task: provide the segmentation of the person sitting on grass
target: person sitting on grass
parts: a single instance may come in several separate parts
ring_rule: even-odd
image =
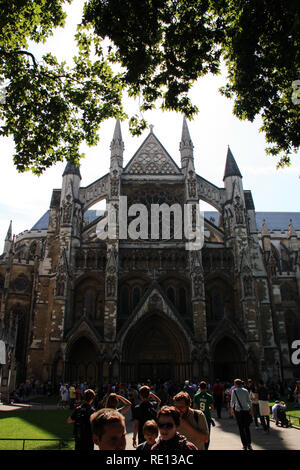
[[[282,401],[276,400],[272,408],[272,414],[275,421],[276,426],[279,426],[279,423],[281,423],[282,427],[287,426],[285,427],[289,427],[289,421],[286,416],[286,411],[285,413],[286,405],[284,401]]]
[[[147,420],[143,426],[143,433],[145,440],[145,441],[138,445],[136,449],[138,451],[151,450],[152,446],[156,443],[156,439],[158,435],[158,428],[157,423],[153,420]]]
[[[92,414],[90,418],[93,440],[100,450],[117,451],[126,449],[126,432],[125,419],[123,415],[115,409],[103,408]]]

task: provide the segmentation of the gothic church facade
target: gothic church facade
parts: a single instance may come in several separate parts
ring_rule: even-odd
[[[127,383],[147,379],[172,379],[179,383],[188,378],[213,380],[217,377],[230,380],[240,377],[291,379],[300,372],[291,362],[291,344],[300,337],[300,213],[257,213],[255,209],[251,191],[243,188],[242,176],[229,147],[225,164],[224,187],[220,188],[195,173],[193,146],[185,118],[180,145],[181,167],[177,165],[151,130],[148,136],[127,165],[122,164],[124,147],[120,125],[117,120],[111,145],[110,171],[86,187],[81,187],[80,169],[68,163],[63,174],[62,188],[53,190],[49,209],[33,228],[13,237],[10,224],[0,262],[0,278],[2,370],[2,392],[6,392],[22,381],[34,378],[42,382],[80,382],[85,380],[94,385],[119,381]],[[126,196],[128,207],[141,203],[149,209],[152,204],[185,205],[206,201],[216,210],[204,214],[204,246],[198,250],[187,250],[185,242],[172,236],[168,239],[141,239],[114,237],[99,237],[99,224],[108,214],[89,209],[101,199],[112,205],[118,217],[120,208],[120,196]]]

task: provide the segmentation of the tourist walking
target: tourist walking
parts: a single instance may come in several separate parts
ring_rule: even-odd
[[[242,388],[243,382],[239,379],[235,379],[234,383],[236,387],[232,392],[231,401],[231,409],[233,410],[238,426],[241,440],[244,450],[252,450],[251,441],[250,424],[252,420],[252,417],[250,413],[251,407],[251,402],[250,398],[249,393],[246,388]]]
[[[221,413],[222,405],[224,401],[224,385],[219,381],[221,380],[217,378],[212,388],[212,393],[214,400],[214,404],[217,411],[217,417],[221,419]]]
[[[143,426],[146,421],[152,419],[156,419],[157,412],[154,406],[150,401],[150,397],[151,398],[156,401],[158,407],[160,405],[161,401],[158,396],[151,392],[150,387],[146,386],[142,386],[139,390],[139,395],[141,399],[141,403],[135,407],[134,412],[134,418],[133,441],[133,446],[136,447],[137,445],[136,440],[136,436],[138,436],[138,445],[144,441],[143,430]]]
[[[265,386],[263,380],[260,380],[258,386],[258,391],[259,409],[260,417],[261,421],[264,431],[268,433],[270,429],[270,407],[269,402],[270,398],[270,394],[266,387]]]
[[[165,405],[160,410],[157,415],[157,422],[160,434],[159,439],[157,443],[153,445],[151,451],[162,452],[160,453],[179,452],[197,450],[197,448],[194,444],[190,442],[182,435],[178,431],[180,423],[180,414],[175,407]]]
[[[180,414],[180,422],[178,428],[178,432],[183,435],[191,442],[196,446],[198,450],[205,450],[205,443],[207,443],[209,439],[209,431],[207,422],[204,413],[200,410],[194,410],[190,407],[191,405],[191,400],[187,392],[180,392],[173,397],[173,402],[176,409]]]
[[[293,395],[294,395],[294,403],[296,408],[300,408],[300,381],[297,381],[296,384]]]
[[[199,391],[195,395],[193,399],[193,408],[196,409],[201,410],[204,414],[206,418],[207,423],[209,432],[209,440],[205,444],[205,449],[208,450],[210,438],[210,433],[212,421],[211,412],[214,408],[214,404],[213,406],[214,401],[213,397],[207,390],[207,384],[205,381],[201,381],[199,385]]]
[[[258,419],[260,416],[259,405],[258,392],[258,388],[257,384],[252,382],[253,383],[248,385],[250,385],[248,390],[249,392],[251,402],[252,406],[252,413],[254,420],[256,430],[257,429],[259,429],[259,424]]]
[[[115,393],[111,393],[108,397],[106,401],[105,408],[109,408],[116,409],[122,414],[125,415],[125,414],[131,407],[131,402],[124,397]],[[119,401],[123,403],[123,406],[119,407],[118,408],[119,402]]]
[[[90,417],[95,411],[92,405],[95,397],[95,392],[89,388],[84,391],[83,401],[73,412],[67,421],[69,424],[74,423],[75,450],[84,451],[90,451],[94,449],[94,445],[91,428],[90,421]]]

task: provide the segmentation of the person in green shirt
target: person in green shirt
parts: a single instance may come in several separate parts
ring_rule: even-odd
[[[193,408],[196,409],[201,410],[204,414],[206,418],[209,430],[209,434],[210,436],[210,431],[212,420],[211,416],[211,412],[214,408],[214,399],[211,394],[207,392],[207,384],[205,381],[201,381],[199,385],[199,389],[197,393],[193,396]],[[205,449],[208,450],[210,439],[205,445]]]

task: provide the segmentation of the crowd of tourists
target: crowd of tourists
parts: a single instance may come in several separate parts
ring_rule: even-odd
[[[127,444],[126,437],[125,414],[130,413],[129,418],[133,420],[133,434],[132,447],[139,451],[149,450],[160,451],[207,450],[210,444],[211,426],[215,425],[211,412],[215,409],[219,419],[226,418],[235,419],[239,430],[243,450],[252,450],[250,424],[254,421],[255,429],[270,433],[270,415],[272,411],[275,424],[288,427],[289,423],[285,413],[286,403],[279,401],[279,396],[287,391],[279,384],[265,383],[261,380],[256,382],[251,379],[244,380],[236,379],[231,383],[225,383],[217,379],[212,385],[205,381],[196,384],[188,380],[183,384],[175,384],[172,380],[152,384],[150,378],[146,383],[106,385],[95,391],[87,382],[75,385],[60,384],[61,403],[64,407],[68,406],[73,410],[67,421],[74,424],[75,450],[93,450],[95,443],[100,450],[125,450]],[[297,401],[300,381],[297,381],[294,389]],[[272,399],[275,402],[271,410],[269,403]]]

